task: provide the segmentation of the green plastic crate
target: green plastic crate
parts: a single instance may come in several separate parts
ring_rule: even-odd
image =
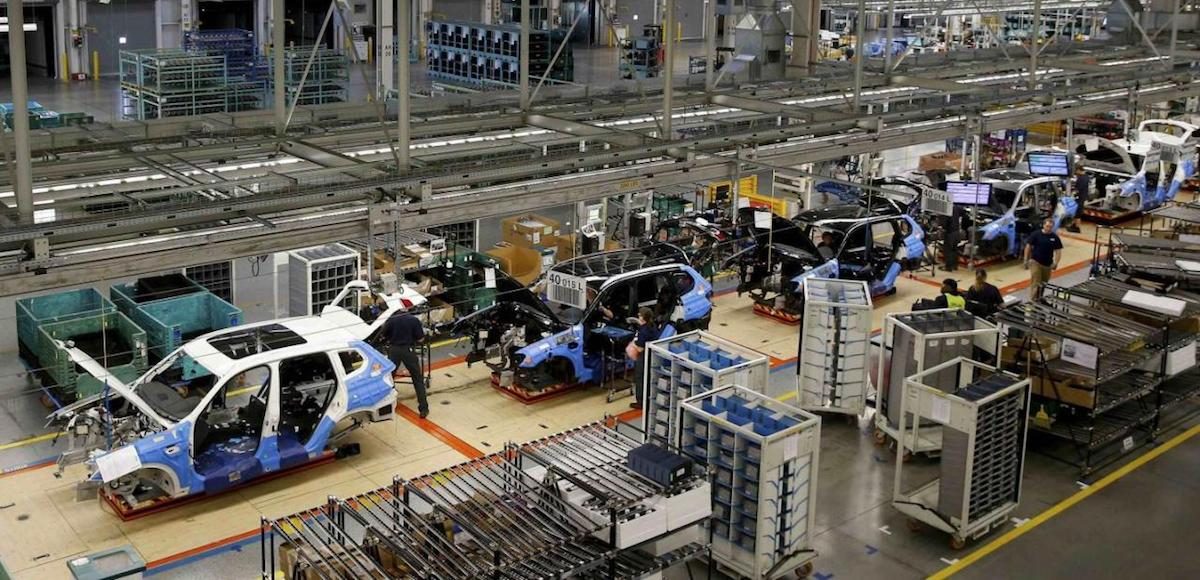
[[[99,316],[90,316],[44,324],[39,328],[39,340],[34,352],[49,381],[57,388],[51,391],[60,402],[86,397],[100,392],[103,388],[103,383],[86,373],[81,373],[65,348],[59,347],[59,342],[75,341],[77,347],[85,351],[120,379],[127,382],[136,379],[148,368],[147,345],[147,333],[121,312],[109,312]],[[102,346],[97,339],[100,335],[114,341]]]

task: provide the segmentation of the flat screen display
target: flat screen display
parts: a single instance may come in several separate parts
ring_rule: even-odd
[[[1062,153],[1040,152],[1028,152],[1027,159],[1030,173],[1037,176],[1069,176],[1069,171],[1068,161],[1066,155]]]
[[[992,192],[992,184],[986,183],[955,181],[946,181],[946,190],[954,204],[971,205],[989,205]]]

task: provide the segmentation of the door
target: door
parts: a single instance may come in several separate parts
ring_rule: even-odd
[[[197,417],[193,426],[191,446],[194,470],[204,480],[205,492],[212,493],[257,477],[263,470],[262,456],[273,454],[274,448],[261,448],[264,434],[273,375],[270,366],[262,365],[247,369],[227,378],[210,396],[207,403]]]
[[[284,468],[304,462],[323,451],[334,426],[332,419],[327,417],[327,413],[339,390],[339,378],[334,366],[335,362],[327,352],[317,352],[290,358],[280,362],[279,371],[280,414],[278,442],[280,465]],[[346,376],[355,376],[364,369],[366,358],[353,348],[338,353],[336,362]]]

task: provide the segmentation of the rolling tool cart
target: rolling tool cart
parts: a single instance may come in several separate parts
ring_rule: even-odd
[[[769,378],[770,366],[768,359],[763,354],[701,331],[693,331],[648,344],[646,355],[646,387],[643,404],[643,429],[646,434],[647,442],[670,448],[679,446],[678,428],[680,403],[687,398],[729,385],[735,384],[760,393],[765,392]]]
[[[803,326],[800,334],[799,361],[797,368],[797,392],[800,408],[810,411],[844,414],[852,423],[863,412],[870,383],[867,365],[871,331],[871,313],[872,303],[869,289],[866,282],[816,278],[806,281]]]
[[[877,368],[877,411],[875,417],[875,442],[881,445],[890,441],[904,449],[901,458],[907,460],[913,453],[936,454],[942,447],[942,429],[940,424],[926,421],[916,424],[902,438],[899,432],[900,410],[905,378],[958,356],[994,360],[999,352],[1000,332],[998,327],[963,310],[942,309],[887,315],[884,322],[882,358]],[[937,376],[936,384],[948,391],[956,387],[955,379],[949,371]]]
[[[910,528],[916,530],[925,524],[951,534],[951,548],[962,549],[967,540],[981,537],[998,524],[1005,522],[1019,503],[1026,445],[1027,415],[1030,398],[1030,380],[966,358],[958,357],[908,377],[901,407],[899,433],[902,438],[917,421],[929,420],[942,426],[942,456],[938,477],[914,487],[906,485],[904,462],[900,460],[904,450],[898,449],[894,485],[893,506],[908,517]],[[942,378],[948,375],[956,379],[948,392]]]
[[[793,574],[805,578],[812,570],[812,561],[816,556],[811,534],[814,527],[820,436],[820,417],[740,386],[727,386],[687,399],[682,403],[681,450],[686,457],[709,467],[714,474],[713,515],[709,522],[712,554],[719,567],[734,576],[770,580]]]

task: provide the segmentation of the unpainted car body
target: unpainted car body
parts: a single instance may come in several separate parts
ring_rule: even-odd
[[[583,256],[557,265],[551,270],[586,280],[589,299],[584,309],[544,302],[538,295],[541,284],[535,284],[535,289],[516,289],[506,294],[502,302],[459,319],[452,332],[471,341],[468,363],[484,362],[496,373],[513,372],[513,383],[532,393],[556,386],[599,381],[604,377],[605,356],[621,355],[636,331],[635,318],[639,307],[650,307],[665,336],[678,332],[707,328],[711,313],[712,285],[689,265],[681,249],[665,244],[630,250],[620,250]],[[604,317],[600,305],[604,305],[614,313],[611,318]]]
[[[882,203],[875,210],[853,204],[827,207],[804,212],[789,220],[773,214],[770,228],[760,228],[751,221],[741,227],[750,230],[741,236],[753,242],[728,262],[739,270],[739,293],[749,293],[756,302],[785,320],[795,320],[802,312],[804,280],[811,277],[838,278],[866,281],[874,296],[892,292],[900,273],[913,263],[921,260],[925,251],[924,230],[909,213],[898,213]],[[826,232],[834,238],[831,246],[821,247],[821,238]]]
[[[1195,175],[1197,159],[1196,154],[1196,141],[1188,130],[1186,141],[1148,131],[1138,131],[1144,138],[1144,142],[1115,141],[1087,135],[1074,135],[1072,143],[1076,164],[1084,169],[1095,181],[1095,199],[1089,201],[1088,207],[1114,212],[1147,211],[1174,199],[1185,181]],[[1163,161],[1163,143],[1186,154],[1172,161]],[[1146,163],[1146,154],[1156,152],[1150,164]],[[1153,163],[1155,155],[1160,159]]]
[[[148,502],[221,491],[264,475],[301,465],[321,456],[343,433],[368,421],[391,420],[396,397],[391,378],[395,365],[367,342],[391,315],[424,303],[424,297],[407,287],[380,300],[386,306],[377,318],[369,321],[341,305],[352,293],[369,291],[364,282],[353,282],[318,315],[267,321],[220,330],[189,341],[130,384],[122,383],[80,350],[65,344],[75,362],[106,384],[105,392],[55,411],[49,422],[65,431],[69,447],[59,459],[60,467],[84,461],[89,467],[88,485],[104,485],[104,491],[131,509]]]
[[[1077,200],[1065,193],[1064,180],[1060,177],[1037,177],[1024,172],[1008,169],[995,169],[982,172],[982,181],[993,185],[993,193],[989,205],[975,208],[977,246],[974,253],[978,257],[1014,257],[1018,255],[1021,243],[1029,234],[1040,229],[1044,219],[1054,219],[1055,229],[1073,219],[1079,211]],[[964,210],[964,219],[968,226],[972,212]]]

